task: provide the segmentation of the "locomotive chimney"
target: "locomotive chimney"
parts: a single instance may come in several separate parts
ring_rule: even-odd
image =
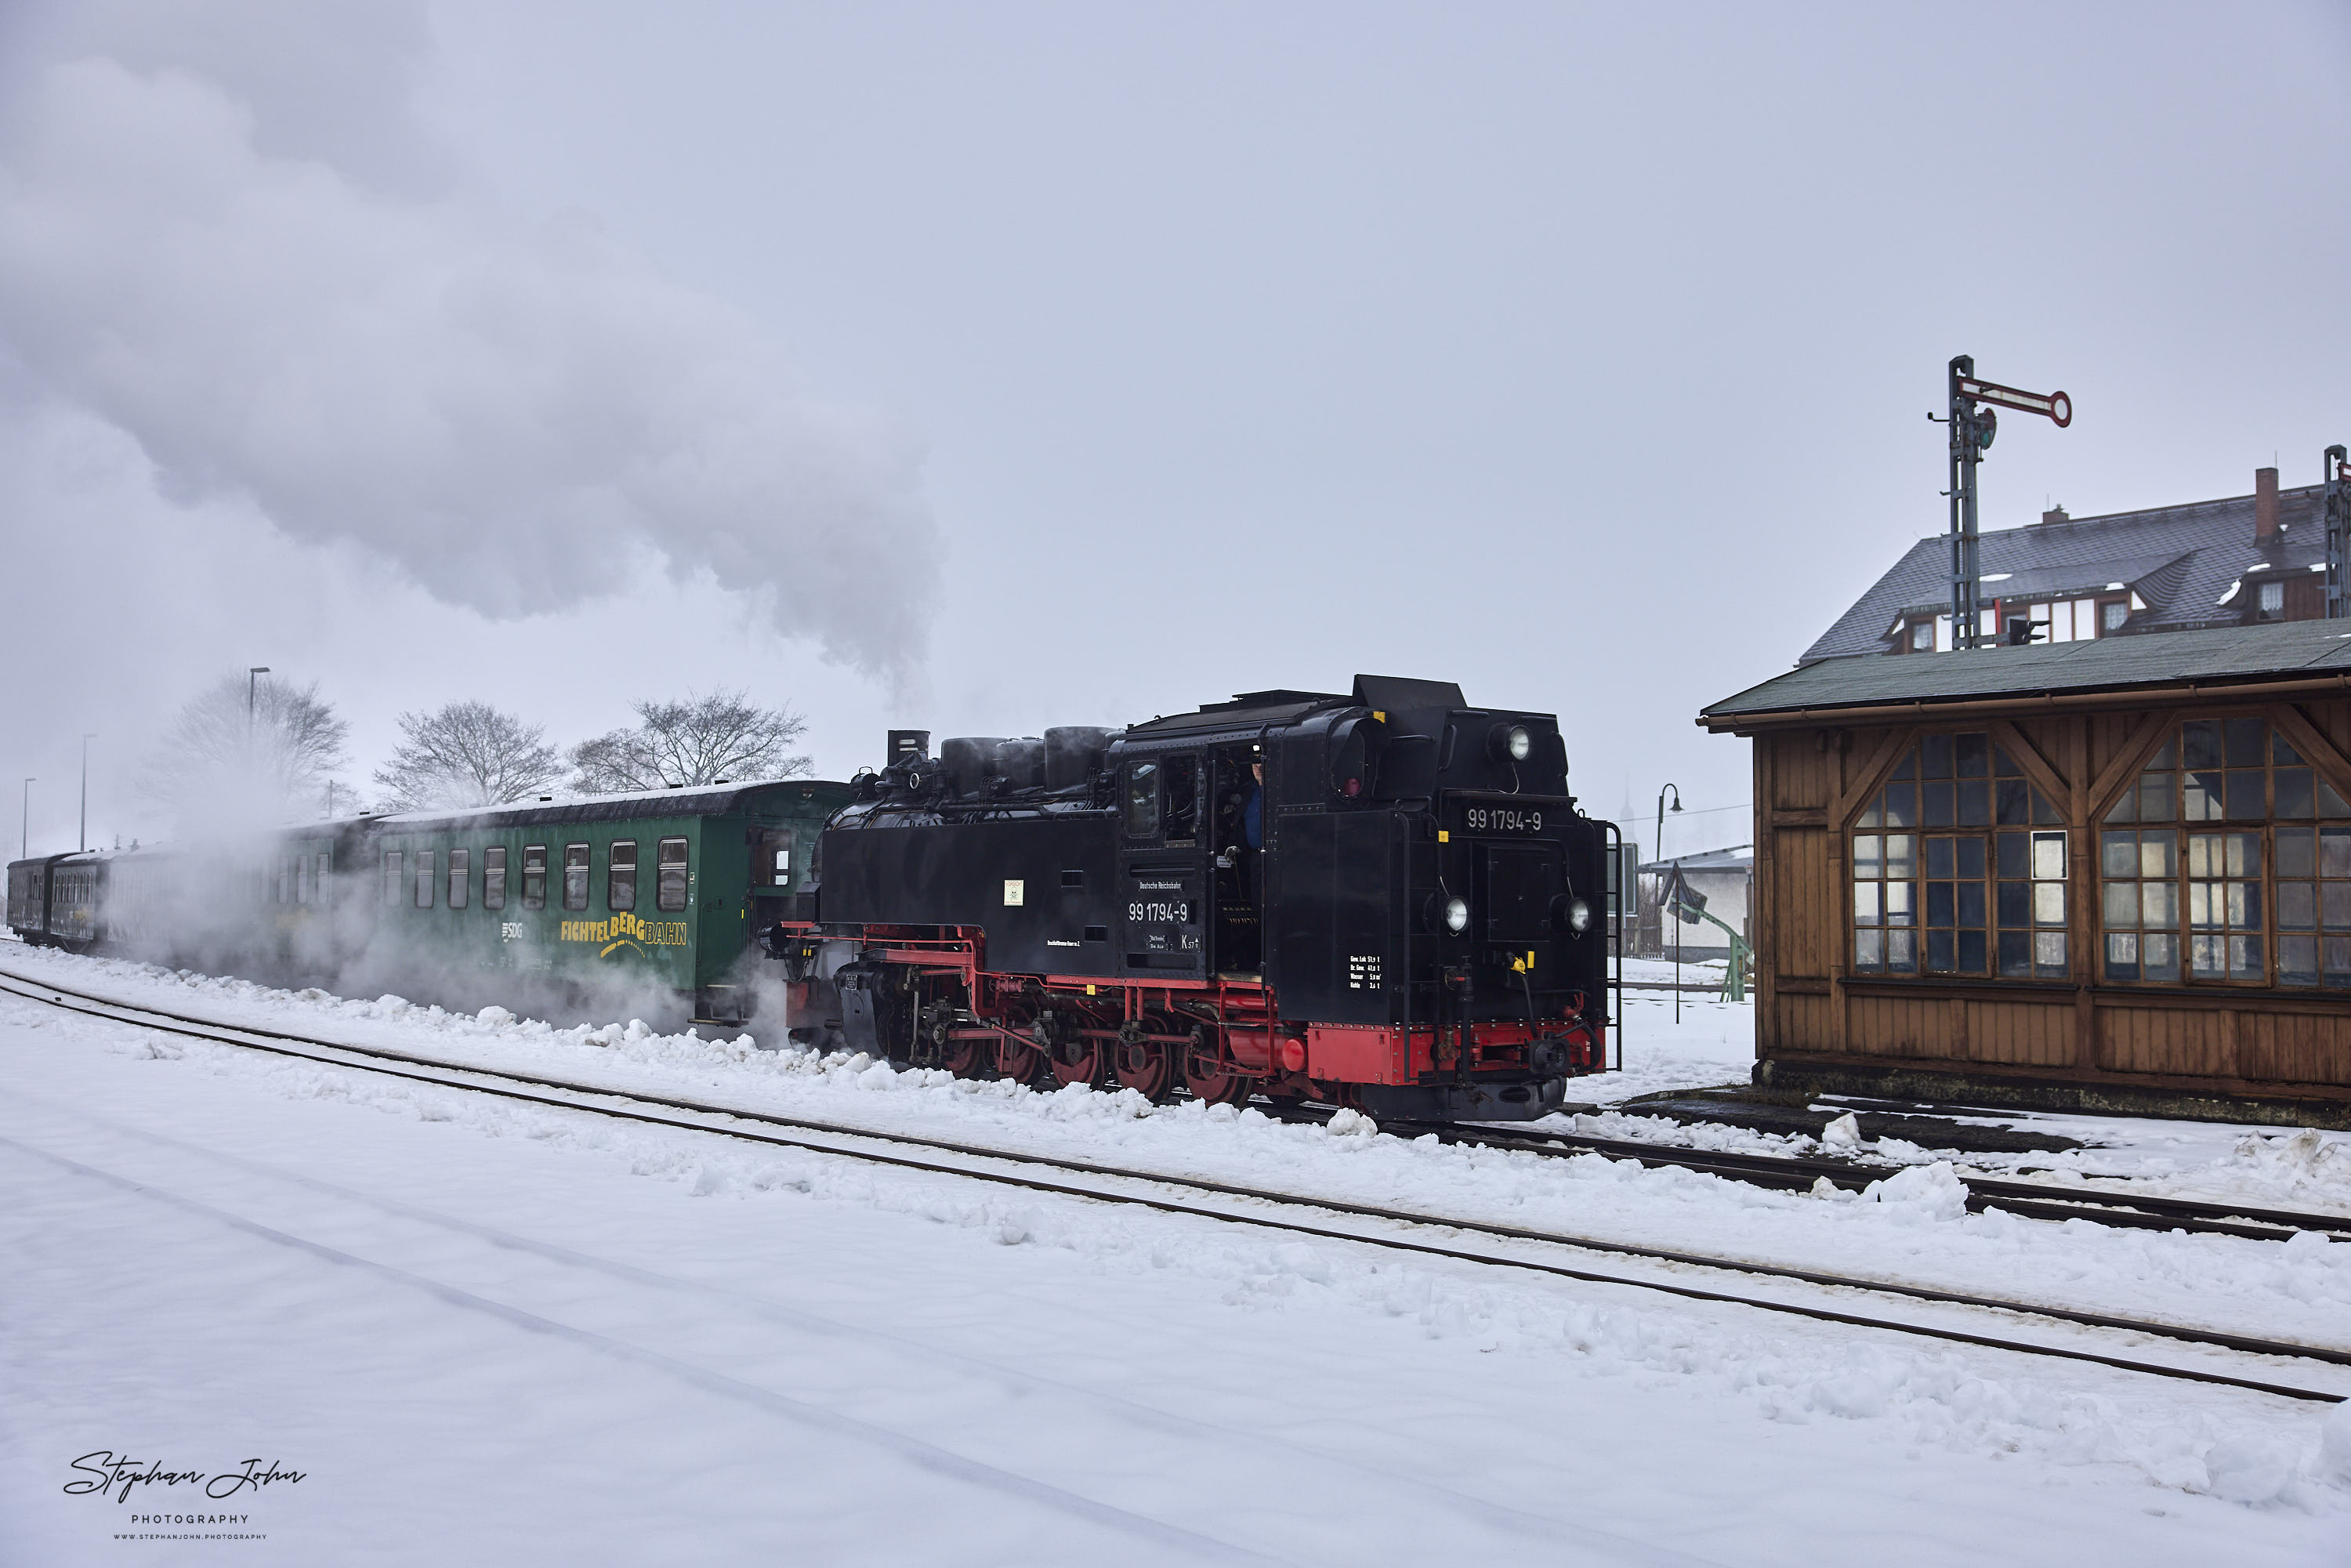
[[[2278,471],[2274,466],[2256,468],[2254,475],[2255,544],[2266,553],[2277,544],[2280,535],[2278,499]]]

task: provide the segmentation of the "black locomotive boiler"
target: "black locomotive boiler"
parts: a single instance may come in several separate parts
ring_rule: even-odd
[[[1610,967],[1602,914],[1614,826],[1584,817],[1569,792],[1563,740],[1552,716],[1471,708],[1452,684],[1359,675],[1350,695],[1270,690],[1123,729],[1054,728],[1040,739],[949,739],[933,758],[920,731],[893,735],[895,761],[855,781],[860,799],[829,822],[818,848],[818,883],[764,938],[793,985],[802,1020],[879,1058],[1041,1083],[1122,1084],[1160,1100],[1180,1086],[1208,1102],[1238,1103],[1254,1092],[1411,1119],[1525,1119],[1559,1106],[1567,1077],[1604,1067]]]

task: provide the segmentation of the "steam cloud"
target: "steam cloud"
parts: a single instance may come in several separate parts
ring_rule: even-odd
[[[783,633],[815,639],[829,657],[895,683],[919,664],[935,579],[935,528],[919,490],[918,454],[883,421],[800,396],[760,349],[758,327],[721,302],[667,283],[579,220],[524,228],[452,198],[390,189],[316,155],[287,154],[260,133],[254,105],[208,75],[122,61],[116,50],[22,71],[0,158],[0,340],[44,392],[85,406],[134,435],[176,493],[248,495],[289,536],[355,544],[395,562],[437,597],[501,617],[559,609],[628,589],[634,573],[703,573],[758,601]]]

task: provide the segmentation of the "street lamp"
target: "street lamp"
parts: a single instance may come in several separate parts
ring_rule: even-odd
[[[29,787],[32,782],[37,781],[36,778],[28,777],[23,780],[23,801],[20,818],[20,859],[28,858],[28,834]]]
[[[270,666],[255,666],[248,669],[248,728],[250,732],[255,714],[256,684],[258,674],[270,673]]]
[[[88,740],[94,737],[96,732],[84,732],[81,737],[82,747],[80,787],[80,829],[78,838],[78,850],[87,852],[87,813]]]
[[[1681,1017],[1681,954],[1680,924],[1673,895],[1679,880],[1679,869],[1677,863],[1672,881],[1667,882],[1666,895],[1661,901],[1661,919],[1671,919],[1674,925],[1675,1001],[1675,1021],[1677,1027]],[[1668,782],[1661,789],[1658,799],[1656,841],[1656,860],[1662,863],[1662,828],[1667,793],[1673,796],[1671,810],[1678,815],[1683,810],[1677,785]]]

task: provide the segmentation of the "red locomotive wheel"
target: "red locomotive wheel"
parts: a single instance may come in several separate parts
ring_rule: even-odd
[[[940,1048],[939,1065],[959,1077],[973,1077],[977,1075],[985,1060],[986,1041],[975,1039],[950,1039]]]
[[[1114,1052],[1117,1079],[1123,1087],[1132,1089],[1155,1102],[1164,1102],[1171,1094],[1175,1078],[1174,1054],[1165,1046],[1150,1042],[1121,1043]]]
[[[1207,1048],[1196,1046],[1184,1051],[1186,1086],[1195,1097],[1209,1103],[1243,1104],[1249,1098],[1253,1081],[1235,1071],[1230,1063],[1221,1060]]]
[[[995,1064],[999,1077],[1017,1082],[1030,1083],[1039,1078],[1046,1064],[1045,1054],[1036,1046],[999,1036],[995,1046]]]
[[[1090,1088],[1100,1089],[1110,1080],[1110,1050],[1102,1040],[1081,1040],[1061,1047],[1050,1062],[1052,1075],[1061,1084],[1083,1083]],[[1073,1061],[1063,1061],[1063,1055],[1073,1057]]]

